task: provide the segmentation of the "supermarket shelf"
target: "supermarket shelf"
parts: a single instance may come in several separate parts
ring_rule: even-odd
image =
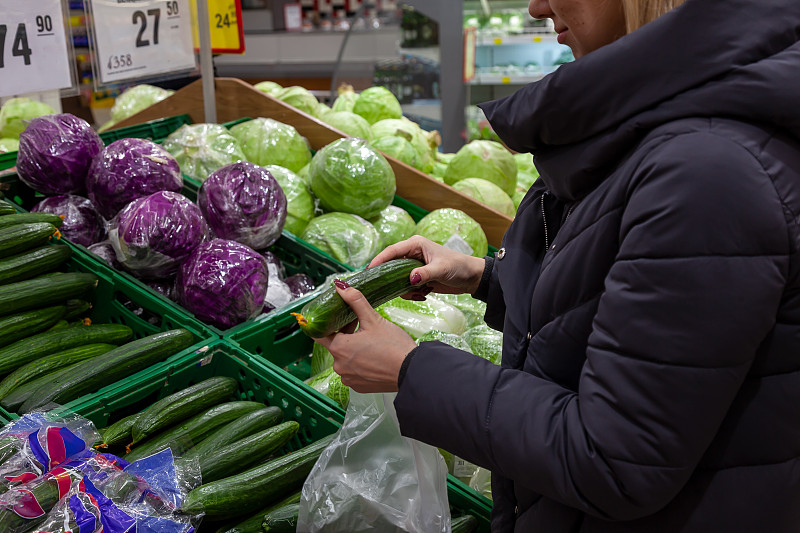
[[[525,33],[521,34],[489,35],[479,35],[477,41],[477,45],[482,46],[492,46],[513,45],[539,43],[557,43],[557,35],[552,33]]]
[[[469,83],[472,85],[524,85],[541,80],[546,74],[541,72],[540,74],[530,75],[512,75],[490,74],[476,74],[476,78]]]
[[[440,54],[441,56],[440,48],[438,46],[434,47],[408,48],[399,48],[399,54],[427,59],[436,63],[440,63]]]

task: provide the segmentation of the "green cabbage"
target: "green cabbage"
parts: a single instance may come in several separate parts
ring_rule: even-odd
[[[468,178],[454,183],[453,188],[494,209],[510,217],[514,216],[516,211],[512,200],[505,192],[492,182],[478,178]]]
[[[416,228],[416,233],[433,241],[460,252],[478,257],[484,257],[488,250],[488,242],[482,227],[477,222],[462,211],[450,208],[442,208],[431,212],[419,221]]]
[[[319,103],[316,97],[305,88],[298,86],[290,86],[272,95],[279,99],[303,112],[316,117],[318,112]]]
[[[347,84],[342,84],[338,90],[338,95],[332,106],[333,111],[345,111],[352,112],[356,101],[358,99],[358,95],[354,90],[352,86]]]
[[[432,171],[437,160],[437,150],[440,140],[438,133],[425,131],[412,121],[404,117],[398,119],[384,119],[372,125],[373,140],[377,141],[388,137],[393,138],[398,137],[406,140],[412,145],[417,154],[416,163],[411,165],[423,172],[428,173]]]
[[[511,153],[498,142],[483,140],[475,140],[462,147],[450,162],[446,170],[444,178],[447,184],[452,185],[463,179],[477,177],[487,180],[497,185],[509,196],[514,193],[517,183],[517,165]]]
[[[0,138],[0,153],[17,151],[19,148],[19,140],[12,138]]]
[[[213,172],[229,164],[246,160],[245,155],[238,140],[223,126],[217,124],[201,123],[200,124],[184,125],[168,136],[162,146],[175,157],[179,164],[182,172],[195,179],[203,181]]]
[[[341,383],[341,377],[333,371],[332,367],[305,381],[307,384],[319,392],[335,401],[342,409],[346,409],[349,402],[349,388],[345,386]]]
[[[320,119],[333,111],[332,110],[328,105],[321,102],[319,102],[315,116]]]
[[[287,215],[283,229],[295,235],[300,236],[310,221],[314,218],[315,212],[314,200],[302,178],[290,170],[276,165],[267,165],[266,168],[279,183],[287,198]]]
[[[501,332],[493,329],[485,324],[481,324],[468,329],[463,336],[464,340],[469,344],[472,353],[490,361],[496,365],[500,365],[502,357],[502,342],[503,336]]]
[[[515,210],[517,210],[518,209],[521,202],[524,198],[527,193],[527,191],[525,191],[517,190],[512,197],[512,201],[514,202]]]
[[[365,218],[373,218],[392,202],[396,191],[396,183],[393,171],[386,159],[363,139],[355,138],[342,138],[329,144],[317,152],[312,159],[308,182],[312,192],[319,201],[325,211],[352,213]]]
[[[415,340],[434,330],[446,333],[461,335],[466,329],[466,319],[463,313],[455,307],[433,296],[429,295],[426,300],[421,302],[396,298],[382,305],[377,308],[378,313],[404,330]]]
[[[334,359],[330,351],[320,344],[315,342],[312,349],[311,366],[311,375],[314,376],[332,368]]]
[[[391,205],[380,212],[377,218],[371,220],[381,239],[381,249],[401,241],[409,238],[414,235],[416,224],[412,217],[403,208]]]
[[[420,164],[417,152],[412,144],[406,139],[399,137],[383,137],[372,142],[370,146],[414,168],[420,169]]]
[[[268,118],[257,118],[236,125],[231,128],[230,132],[240,143],[247,160],[260,166],[271,165],[278,165],[297,172],[311,161],[311,151],[305,138],[299,134],[293,126]]]
[[[463,312],[467,321],[467,327],[471,327],[484,324],[484,317],[486,310],[486,303],[476,299],[468,294],[437,294],[436,298],[446,302],[454,306]]]
[[[449,333],[445,333],[437,330],[433,330],[424,334],[417,339],[417,344],[427,341],[439,341],[461,350],[471,352],[469,344],[461,337],[457,335]]]
[[[310,163],[309,163],[295,173],[307,184],[308,184],[308,177],[310,169]]]
[[[274,96],[279,92],[283,91],[283,87],[279,84],[275,82],[271,81],[265,81],[255,84],[254,88],[269,95]]]
[[[115,100],[114,104],[111,109],[111,118],[114,123],[119,122],[163,100],[172,95],[176,91],[164,89],[150,85],[145,84],[141,84],[129,88],[122,92]]]
[[[351,112],[345,111],[332,111],[323,116],[322,120],[329,125],[345,133],[350,136],[370,140],[372,136],[370,124],[362,117]]]
[[[40,116],[52,114],[56,114],[55,110],[47,104],[24,97],[19,97],[8,100],[0,109],[0,138],[19,139],[20,134],[26,129],[29,121]]]
[[[374,227],[367,221],[357,215],[335,212],[322,215],[311,220],[301,236],[303,240],[327,253],[342,263],[355,267],[360,267],[367,264],[380,250],[380,237]]]
[[[353,112],[365,118],[371,125],[381,120],[390,118],[399,119],[402,115],[402,109],[399,102],[392,92],[384,87],[379,86],[375,86],[362,91],[359,95],[353,107]]]

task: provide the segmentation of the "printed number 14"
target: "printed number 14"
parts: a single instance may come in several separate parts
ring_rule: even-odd
[[[12,56],[17,57],[23,57],[25,66],[29,66],[31,62],[32,51],[29,47],[25,23],[19,23],[16,32],[12,45]],[[8,28],[6,24],[0,24],[0,68],[4,68],[5,45]]]

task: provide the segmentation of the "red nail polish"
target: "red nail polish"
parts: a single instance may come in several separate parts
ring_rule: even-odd
[[[412,285],[418,285],[422,280],[421,276],[419,273],[415,273],[411,276],[410,280]]]
[[[349,288],[350,286],[346,282],[339,279],[334,279],[334,283],[336,287],[343,290]]]

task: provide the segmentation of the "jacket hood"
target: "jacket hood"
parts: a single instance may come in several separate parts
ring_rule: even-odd
[[[646,134],[662,124],[688,117],[721,117],[777,127],[800,139],[800,2],[796,0],[687,0],[682,6],[634,32],[575,61],[510,96],[480,105],[495,131],[512,150],[533,153],[538,170],[549,189],[558,196],[570,200],[578,199],[604,179],[610,168]]]

